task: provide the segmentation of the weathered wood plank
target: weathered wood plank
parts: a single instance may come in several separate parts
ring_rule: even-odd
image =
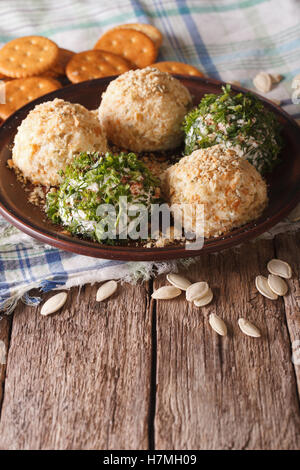
[[[286,317],[291,342],[293,359],[298,386],[299,396],[300,394],[300,286],[299,282],[300,278],[300,232],[283,234],[276,236],[275,241],[276,255],[278,258],[288,262],[291,266],[293,271],[293,279],[287,280],[289,287],[289,292],[284,298]]]
[[[214,302],[205,308],[197,309],[185,301],[184,294],[173,301],[157,301],[157,387],[155,429],[155,444],[157,449],[299,449],[300,441],[299,404],[295,377],[291,360],[289,336],[286,325],[283,300],[271,301],[258,294],[254,285],[255,276],[259,273],[266,273],[266,263],[274,254],[273,242],[264,240],[254,244],[248,244],[239,248],[238,252],[230,251],[217,255],[207,255],[188,273],[191,280],[208,280],[215,294]],[[238,328],[237,319],[243,316],[254,322],[261,330],[263,338],[255,339],[244,336]],[[222,338],[210,329],[207,316],[214,311],[226,321],[229,331],[228,337]],[[155,281],[155,288],[165,283],[165,278]]]
[[[0,371],[0,417],[1,415],[1,410],[3,395],[4,386],[6,370],[7,357],[8,353],[9,343],[9,337],[11,321],[11,317],[0,314]]]
[[[146,287],[134,287],[126,285],[119,288],[115,296],[101,303],[95,301],[97,287],[85,286],[79,294],[78,289],[72,289],[62,312],[51,317],[42,317],[35,309],[21,306],[15,312],[12,330],[11,343],[7,366],[7,375],[0,427],[0,449],[148,449],[148,422],[151,366],[151,316],[148,306],[148,297]]]

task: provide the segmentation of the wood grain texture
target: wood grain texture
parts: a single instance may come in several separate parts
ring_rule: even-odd
[[[97,286],[82,288],[80,293],[73,288],[61,313],[43,318],[36,309],[19,305],[15,313],[12,328],[11,344],[7,367],[7,374],[0,426],[0,449],[148,449],[148,422],[151,364],[151,317],[148,306],[148,295],[145,287],[121,286],[113,297],[101,303],[95,301]]]
[[[0,417],[1,415],[1,410],[3,395],[5,378],[6,370],[7,356],[8,358],[9,340],[10,332],[11,318],[10,316],[0,315],[0,373]]]
[[[300,395],[300,282],[300,232],[295,233],[282,234],[275,237],[276,256],[280,259],[286,261],[291,265],[293,273],[292,279],[287,280],[289,287],[289,292],[284,298],[286,317],[291,343],[294,367],[298,385],[299,397]]]
[[[208,280],[216,297],[210,305],[198,310],[182,296],[170,301],[157,301],[157,389],[155,423],[155,448],[160,449],[300,449],[300,433],[299,404],[295,377],[292,364],[288,330],[286,325],[283,299],[273,301],[266,299],[255,290],[254,278],[258,273],[267,274],[266,262],[274,256],[273,242],[263,240],[253,244],[247,244],[234,251],[228,251],[218,255],[204,255],[195,267],[188,272],[191,280]],[[213,312],[218,313],[226,322],[230,334],[225,338],[218,336],[208,325],[208,315]],[[246,317],[261,329],[262,338],[256,339],[243,335],[237,324],[238,317]],[[154,282],[156,288],[166,283],[165,277]]]

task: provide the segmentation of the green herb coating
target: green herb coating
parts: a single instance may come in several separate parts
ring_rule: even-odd
[[[279,161],[279,154],[281,147],[280,126],[274,114],[266,109],[262,102],[249,92],[245,94],[241,93],[235,94],[231,91],[230,84],[222,87],[223,93],[219,95],[215,94],[205,94],[199,105],[186,116],[183,125],[185,136],[185,155],[190,155],[195,149],[210,147],[217,144],[222,144],[237,151],[238,155],[246,159],[255,166],[258,171],[263,174],[271,171]]]
[[[109,239],[103,240],[99,231],[99,222],[103,222],[102,216],[97,215],[97,208],[102,204],[111,204],[115,209],[118,219],[120,215],[119,197],[126,196],[129,204],[142,204],[148,208],[154,203],[160,202],[159,180],[152,175],[143,162],[140,161],[134,153],[121,153],[117,155],[110,153],[103,155],[96,153],[80,153],[61,175],[63,181],[55,192],[48,192],[46,200],[46,213],[53,223],[63,225],[70,233],[108,244],[114,244],[121,241]]]

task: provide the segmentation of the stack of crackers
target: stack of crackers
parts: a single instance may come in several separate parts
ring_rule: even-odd
[[[6,44],[0,51],[0,78],[5,96],[5,104],[0,104],[0,119],[4,120],[15,111],[27,103],[43,95],[70,83],[77,83],[92,79],[121,74],[132,69],[142,68],[152,65],[162,71],[175,74],[199,76],[204,76],[198,69],[190,65],[178,62],[156,62],[157,57],[163,38],[161,33],[154,25],[134,23],[120,25],[109,30],[100,37],[92,50],[76,53],[59,47],[50,39],[40,36],[29,36],[15,39]]]

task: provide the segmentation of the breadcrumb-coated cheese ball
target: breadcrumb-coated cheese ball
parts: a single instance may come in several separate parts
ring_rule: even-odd
[[[184,117],[190,108],[192,103],[191,95],[185,86],[169,74],[150,67],[142,69],[126,72],[111,82],[102,96],[102,100],[99,109],[99,119],[106,131],[108,139],[119,147],[137,152],[166,150],[178,147],[183,140],[183,132],[181,128]]]
[[[36,106],[22,122],[15,137],[12,158],[15,166],[22,172],[25,177],[35,184],[41,184],[47,186],[56,186],[60,181],[59,170],[64,170],[67,165],[71,163],[75,155],[81,152],[98,152],[103,153],[108,150],[106,137],[105,133],[101,127],[97,116],[79,104],[69,103],[59,98]]]
[[[209,148],[197,150],[190,155],[183,158],[177,163],[166,170],[164,174],[162,187],[166,197],[171,204],[204,204],[204,238],[216,237],[259,217],[267,204],[267,187],[265,182],[253,165],[239,157],[234,150],[224,149],[220,144]],[[194,213],[184,230],[195,232],[195,216]]]

